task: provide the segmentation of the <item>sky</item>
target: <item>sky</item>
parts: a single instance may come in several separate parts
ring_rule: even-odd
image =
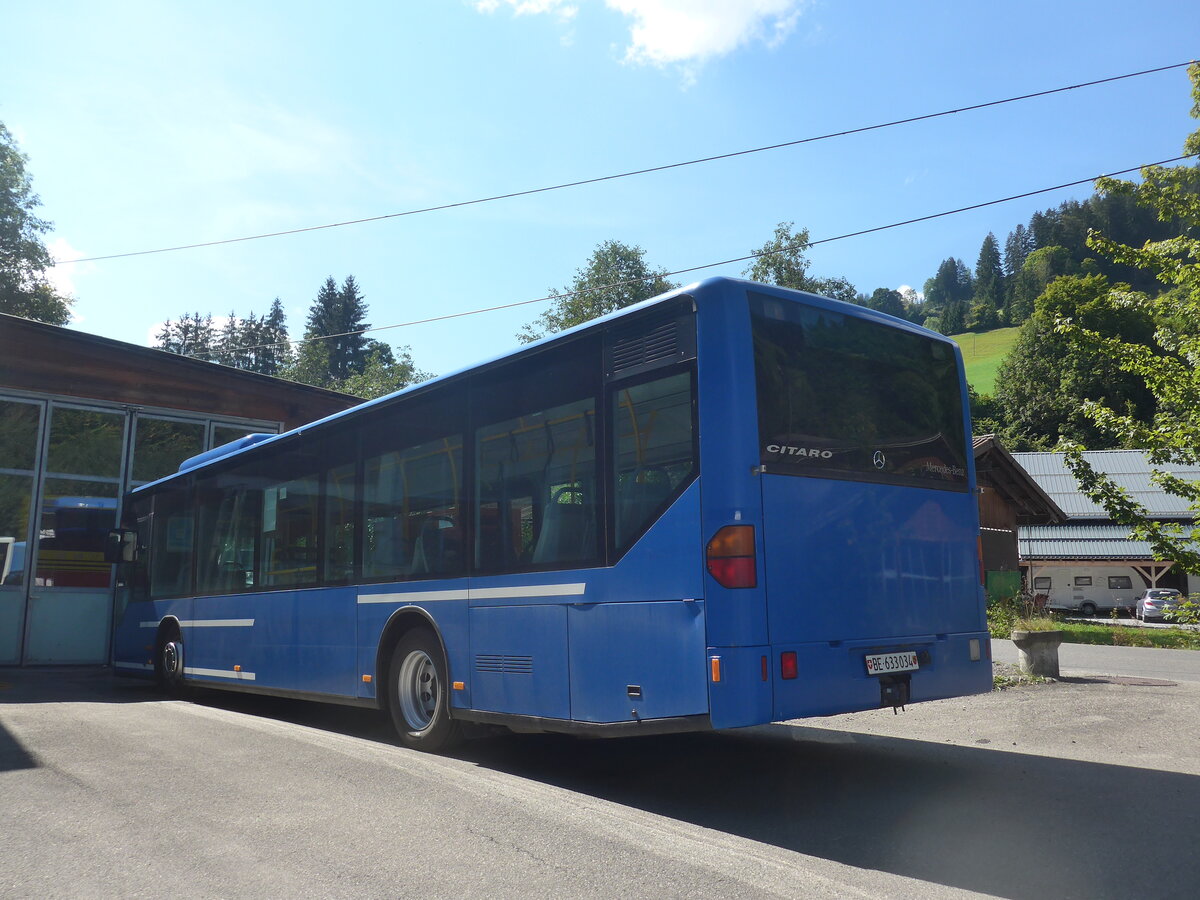
[[[1200,58],[1200,5],[1173,0],[991,3],[804,0],[405,0],[401,2],[27,2],[0,0],[0,119],[17,138],[49,222],[55,282],[75,297],[73,329],[148,346],[163,321],[187,312],[260,315],[279,297],[293,337],[301,337],[307,312],[325,278],[356,277],[377,327],[544,298],[551,288],[563,289],[601,241],[640,245],[650,266],[675,271],[747,255],[771,239],[776,223],[792,222],[816,241],[1176,157],[1196,124],[1184,68],[985,109],[600,183],[405,216],[400,213],[831,134]],[[1086,185],[810,248],[811,274],[845,277],[861,291],[923,285],[947,256],[973,264],[989,231],[1000,241],[1034,212],[1092,194]],[[442,375],[511,349],[522,326],[549,307],[542,303],[377,331],[370,336],[410,350],[419,369]],[[89,262],[70,261],[379,217],[392,218],[259,240]],[[741,276],[749,263],[739,262],[677,276],[684,285],[710,275]]]

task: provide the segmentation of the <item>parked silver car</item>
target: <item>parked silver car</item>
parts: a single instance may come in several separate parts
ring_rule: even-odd
[[[1153,588],[1147,590],[1137,598],[1135,614],[1137,618],[1143,621],[1151,619],[1163,620],[1164,612],[1174,609],[1183,599],[1179,590],[1166,588]]]

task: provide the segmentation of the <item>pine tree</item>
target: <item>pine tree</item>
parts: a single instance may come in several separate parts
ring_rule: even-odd
[[[268,313],[258,321],[258,327],[253,343],[256,347],[254,354],[253,370],[268,375],[279,375],[288,363],[290,356],[289,334],[286,325],[286,317],[281,303],[278,297],[274,300]]]
[[[368,308],[352,275],[347,277],[340,290],[332,277],[327,277],[310,309],[305,335],[307,339],[334,336],[318,342],[325,345],[326,351],[321,356],[327,360],[328,371],[324,383],[339,382],[351,375],[361,373],[366,364],[366,339],[361,332],[371,327],[364,319]],[[309,351],[304,370],[311,376],[317,356]],[[305,348],[316,342],[309,340]]]
[[[232,309],[215,343],[213,360],[224,365],[240,368],[247,368],[248,354],[243,348],[248,345],[246,331],[253,331],[253,313],[246,321],[240,320]]]
[[[211,315],[201,316],[200,312],[182,314],[176,322],[167,321],[156,336],[157,348],[182,355],[193,356],[207,360],[215,359],[219,352]]]
[[[353,275],[348,275],[343,283],[339,293],[340,308],[343,319],[345,337],[338,339],[338,345],[341,349],[341,356],[334,359],[334,365],[340,368],[340,374],[335,373],[340,380],[363,372],[369,355],[368,344],[372,342],[362,333],[371,327],[365,318],[369,309]]]
[[[939,266],[936,275],[925,282],[924,293],[926,302],[931,312],[953,303],[965,303],[971,298],[973,286],[970,271],[961,260],[954,258],[947,258]]]
[[[972,330],[981,331],[993,329],[999,325],[999,311],[1003,305],[1005,296],[1004,285],[1004,275],[999,247],[994,234],[989,232],[982,244],[975,271],[974,288],[974,296],[971,302],[967,324]]]

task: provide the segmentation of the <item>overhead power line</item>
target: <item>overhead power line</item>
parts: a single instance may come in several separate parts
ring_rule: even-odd
[[[54,260],[55,264],[82,263],[195,249],[305,233],[422,214],[522,197],[691,166],[884,129],[1051,95],[1191,66],[1193,60],[1001,99],[814,136],[753,148],[536,188],[509,192],[468,200],[325,224],[231,238],[151,249],[72,259]]]
[[[329,335],[321,335],[286,341],[234,348],[200,354],[188,354],[193,358],[201,358],[220,352],[234,353],[314,342],[454,319],[576,296],[638,283],[652,278],[676,276],[754,259],[796,249],[802,250],[815,246],[919,223],[1056,191],[1092,183],[1101,178],[1127,175],[1152,166],[1161,166],[1194,158],[1198,154],[1189,154],[1112,172],[1108,172],[1071,182],[1025,192],[1005,197],[825,238],[796,242],[774,250],[756,252],[742,256],[693,266],[638,279],[628,279],[576,291],[565,292],[488,307]]]

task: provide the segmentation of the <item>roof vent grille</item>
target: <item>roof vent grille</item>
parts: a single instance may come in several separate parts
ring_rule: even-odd
[[[612,352],[612,365],[614,376],[632,368],[670,360],[676,357],[679,351],[677,321],[673,318],[648,331],[644,331],[637,334],[616,338]]]

